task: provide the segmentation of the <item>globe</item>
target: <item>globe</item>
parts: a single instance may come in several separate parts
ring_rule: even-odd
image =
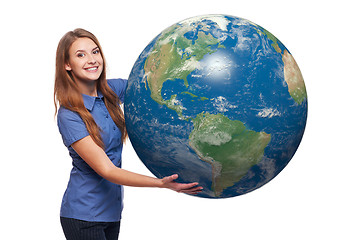
[[[307,116],[307,94],[303,78],[299,68],[289,50],[270,32],[258,25],[245,19],[226,15],[204,15],[187,19],[170,26],[153,39],[145,48],[136,61],[129,76],[125,97],[124,108],[126,125],[130,141],[138,156],[145,165],[156,177],[160,178],[177,173],[179,182],[197,182],[205,189],[197,196],[207,198],[225,198],[237,196],[250,192],[264,185],[280,173],[293,157],[301,141],[305,128]]]

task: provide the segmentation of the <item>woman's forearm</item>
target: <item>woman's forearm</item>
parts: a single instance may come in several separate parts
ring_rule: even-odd
[[[87,136],[72,145],[75,151],[88,163],[90,167],[94,170],[101,176],[111,182],[121,185],[139,187],[162,187],[163,183],[160,179],[155,178],[146,176],[132,172],[116,167],[101,148],[95,144],[91,137]]]
[[[158,188],[164,187],[164,185],[161,179],[159,179],[143,175],[129,171],[114,166],[103,174],[103,177],[109,181],[120,185],[136,187],[160,187]]]
[[[197,186],[199,183],[186,183],[188,184],[176,183],[175,181],[179,176],[176,174],[160,179],[139,174],[122,169],[115,166],[111,161],[103,150],[97,145],[95,143],[90,136],[88,136],[72,144],[73,149],[77,152],[88,165],[98,174],[107,180],[116,184],[127,186],[140,187],[152,187],[167,188],[179,192],[187,193],[192,194],[196,194],[202,190],[202,187]]]

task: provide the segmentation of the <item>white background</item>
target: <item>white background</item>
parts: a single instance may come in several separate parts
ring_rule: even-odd
[[[222,0],[136,1],[77,1],[73,0],[51,1],[12,1],[1,2],[0,25],[0,92],[1,115],[0,134],[2,141],[0,155],[1,162],[0,239],[64,239],[59,220],[60,202],[68,180],[71,161],[59,135],[54,117],[53,92],[55,53],[58,42],[67,31],[82,27],[94,33],[101,42],[108,64],[108,77],[118,77],[127,78],[136,59],[147,44],[158,34],[167,27],[186,18],[204,14],[228,14],[248,19],[260,25],[275,35],[290,50],[300,67],[307,87],[309,106],[308,120],[304,137],[296,154],[287,167],[272,181],[254,192],[230,199],[211,200],[188,196],[167,190],[153,189],[125,188],[125,207],[119,239],[328,239],[360,239],[359,176],[360,165],[359,151],[360,135],[359,126],[359,36],[359,19],[357,1],[289,1]],[[144,166],[133,151],[131,144],[127,143],[123,153],[123,168],[147,175],[152,175]]]

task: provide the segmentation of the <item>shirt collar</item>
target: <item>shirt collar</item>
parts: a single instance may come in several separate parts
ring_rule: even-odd
[[[84,103],[84,107],[85,106],[87,110],[92,111],[92,110],[94,106],[96,98],[97,99],[103,99],[103,96],[101,92],[98,92],[98,97],[95,97],[84,94],[82,94]]]

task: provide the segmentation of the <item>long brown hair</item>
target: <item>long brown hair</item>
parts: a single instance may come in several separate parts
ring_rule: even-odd
[[[104,98],[104,103],[108,110],[111,117],[122,133],[122,141],[125,142],[127,135],[124,116],[122,109],[120,107],[120,101],[116,94],[111,90],[107,83],[106,76],[106,68],[105,59],[99,42],[93,34],[83,29],[75,29],[74,31],[70,31],[63,36],[59,42],[56,54],[56,69],[54,89],[54,100],[56,115],[59,103],[59,105],[64,107],[79,114],[82,119],[83,120],[90,135],[96,144],[103,148],[105,147],[101,137],[100,132],[101,131],[97,125],[90,112],[85,108],[82,95],[77,85],[73,79],[71,71],[67,71],[65,68],[65,64],[69,62],[69,50],[74,41],[80,38],[89,38],[99,47],[101,55],[104,61],[103,66],[103,70],[97,82],[97,90],[103,94]]]

